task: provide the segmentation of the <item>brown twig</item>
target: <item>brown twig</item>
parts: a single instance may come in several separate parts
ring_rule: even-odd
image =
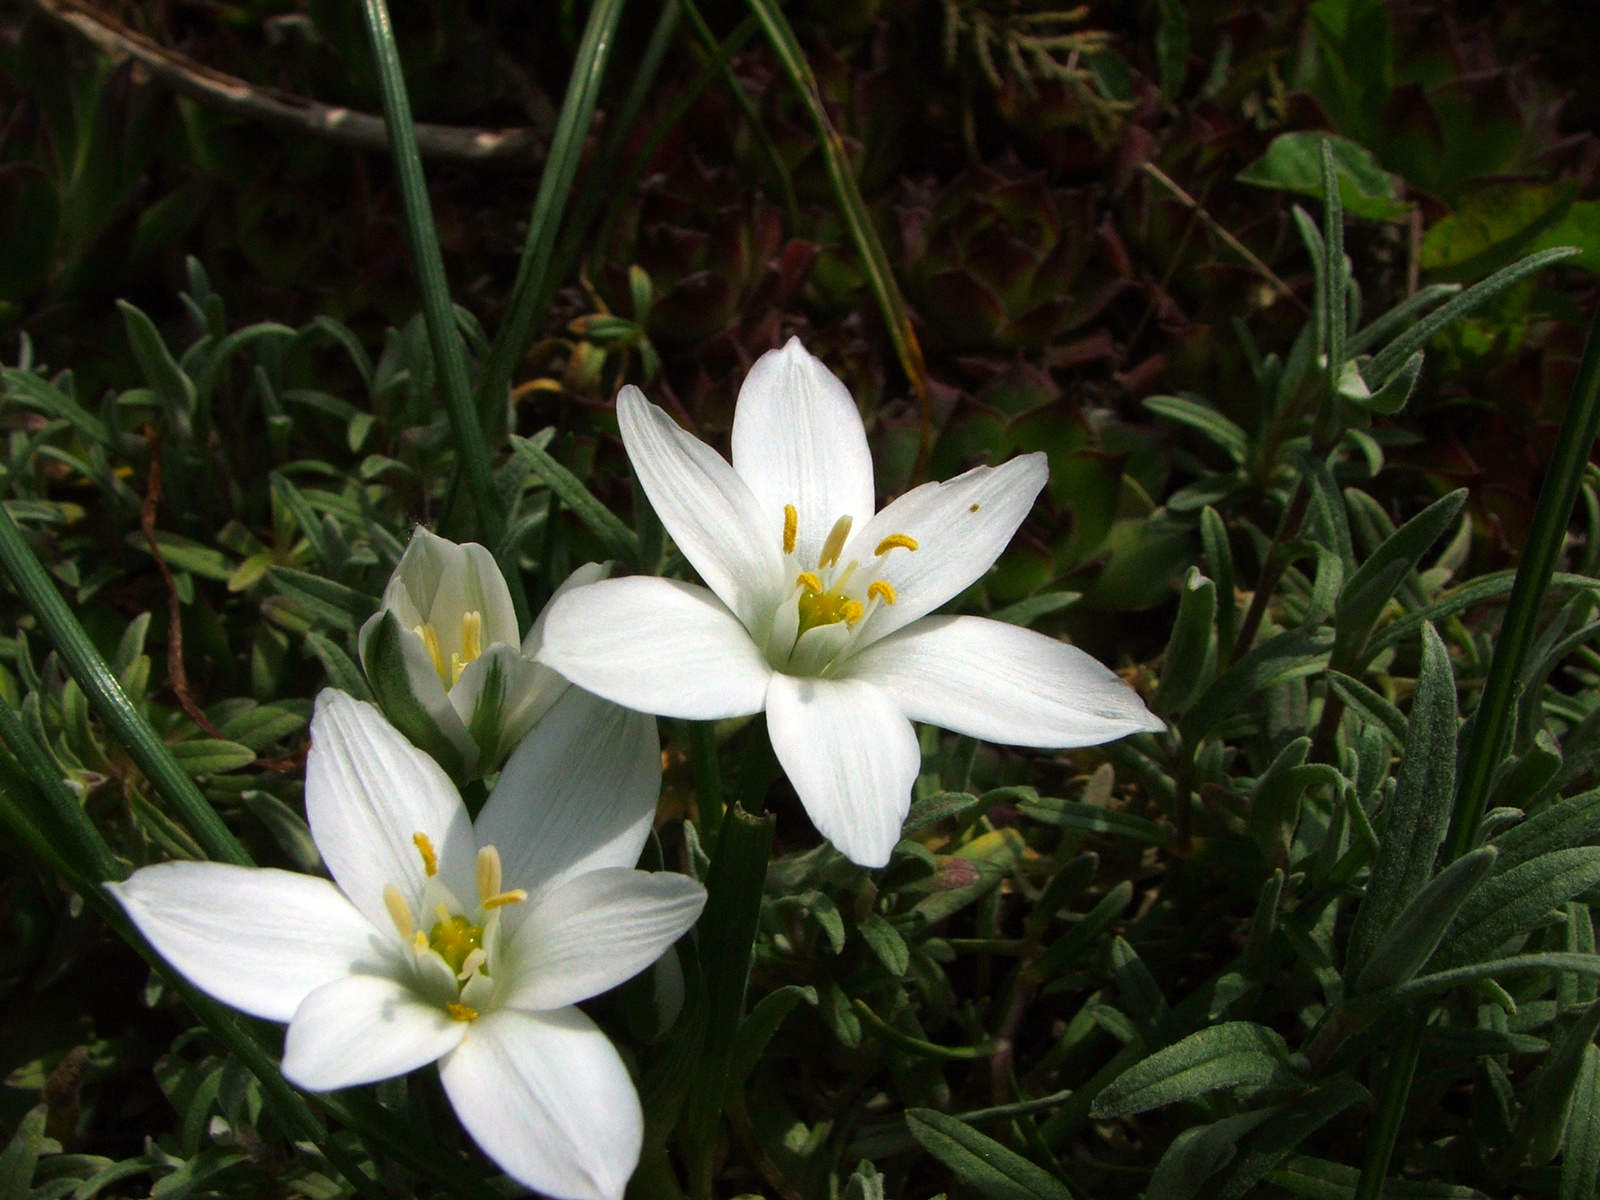
[[[1152,163],[1147,161],[1142,164],[1142,169],[1163,186],[1179,201],[1194,212],[1210,231],[1249,263],[1280,295],[1289,300],[1304,312],[1309,313],[1310,309],[1269,266],[1212,217],[1201,203]]]
[[[54,22],[79,34],[115,60],[132,59],[170,89],[206,104],[253,119],[279,124],[366,150],[387,151],[390,143],[382,117],[314,101],[276,88],[258,85],[209,67],[172,50],[102,14],[80,0],[30,0],[36,9]],[[416,124],[416,138],[422,155],[465,162],[520,161],[532,164],[543,155],[550,130],[531,127],[496,129]]]
[[[147,428],[146,435],[151,451],[145,498],[141,507],[141,526],[150,552],[166,586],[169,612],[167,651],[168,681],[184,711],[208,736],[221,740],[227,740],[190,694],[183,658],[180,600],[174,578],[160,550],[155,531],[155,524],[162,487],[162,464],[159,437],[153,429]]]

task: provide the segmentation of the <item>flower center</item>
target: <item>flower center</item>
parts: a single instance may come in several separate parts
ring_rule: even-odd
[[[417,915],[399,888],[390,884],[383,891],[383,900],[417,971],[422,988],[456,1020],[471,1021],[478,1016],[481,1005],[494,996],[491,978],[497,943],[498,909],[527,900],[524,889],[503,889],[501,858],[494,845],[479,849],[476,862],[477,912],[468,911],[438,878],[439,857],[428,835],[419,831],[412,836],[423,865],[426,882],[421,902],[424,912],[431,906],[437,918],[425,934],[417,925]]]
[[[441,681],[447,689],[454,686],[467,666],[482,655],[482,613],[477,610],[470,610],[462,615],[460,638],[461,651],[451,653],[446,664],[437,631],[431,622],[426,622],[414,628],[413,632],[423,641]]]

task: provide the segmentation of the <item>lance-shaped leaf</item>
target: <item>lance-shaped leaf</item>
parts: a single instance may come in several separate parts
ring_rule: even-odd
[[[1519,1120],[1515,1145],[1527,1152],[1536,1166],[1548,1163],[1561,1148],[1577,1088],[1588,1053],[1592,1050],[1595,1033],[1600,1030],[1600,1001],[1595,1001],[1578,1012],[1552,1046],[1534,1081],[1531,1094]]]
[[[1071,1200],[1072,1194],[1065,1184],[1048,1172],[953,1116],[924,1108],[913,1108],[906,1112],[907,1127],[916,1140],[981,1195],[991,1200]]]
[[[726,1086],[730,1103],[742,1093],[745,1082],[757,1064],[768,1043],[790,1011],[801,1001],[815,1008],[818,1002],[816,989],[808,986],[787,985],[763,997],[741,1024],[734,1038],[734,1046],[728,1069]]]
[[[1455,521],[1467,497],[1466,489],[1458,489],[1431,505],[1402,526],[1375,551],[1345,583],[1337,602],[1335,625],[1342,643],[1355,647],[1365,640],[1389,599],[1428,549]]]
[[[1105,1118],[1125,1116],[1222,1090],[1243,1087],[1260,1088],[1276,1082],[1290,1083],[1296,1076],[1287,1047],[1280,1035],[1265,1026],[1240,1021],[1228,1022],[1200,1030],[1133,1065],[1097,1096],[1091,1110],[1094,1116]]]
[[[1256,646],[1212,683],[1189,708],[1179,726],[1186,743],[1196,744],[1221,721],[1239,710],[1257,692],[1272,685],[1318,673],[1325,667],[1333,642],[1332,633],[1323,629],[1309,630],[1297,629],[1275,636]]]
[[[1163,395],[1149,397],[1141,402],[1146,409],[1173,422],[1194,429],[1223,450],[1236,464],[1244,464],[1249,454],[1249,437],[1241,427],[1205,402],[1191,395],[1184,397]]]
[[[1554,851],[1600,843],[1600,788],[1551,805],[1533,816],[1496,836],[1495,843],[1501,854],[1496,874],[1503,874],[1539,856]]]
[[[1239,1200],[1281,1163],[1312,1132],[1355,1103],[1372,1105],[1373,1097],[1359,1082],[1346,1077],[1334,1077],[1275,1111],[1268,1120],[1241,1140],[1237,1156],[1227,1164],[1226,1172],[1208,1193],[1212,1200]]]
[[[1584,1048],[1583,1060],[1574,1089],[1566,1130],[1561,1169],[1559,1200],[1593,1200],[1600,1171],[1600,1047],[1590,1044]]]
[[[1191,1200],[1208,1178],[1227,1165],[1234,1157],[1238,1140],[1276,1112],[1276,1107],[1248,1112],[1205,1125],[1192,1127],[1179,1133],[1168,1147],[1155,1169],[1144,1194],[1144,1200]]]
[[[175,432],[184,437],[189,435],[191,422],[196,406],[196,388],[189,376],[179,367],[153,322],[143,311],[125,301],[117,301],[123,315],[126,334],[147,384],[161,401]]]
[[[1547,852],[1495,875],[1466,904],[1429,967],[1438,972],[1486,959],[1508,941],[1541,921],[1551,910],[1600,883],[1600,847],[1580,847]]]
[[[1404,983],[1415,975],[1433,952],[1460,911],[1491,870],[1498,854],[1491,845],[1466,855],[1440,872],[1397,917],[1376,946],[1356,982],[1355,993],[1374,991]]]
[[[1352,927],[1347,956],[1345,978],[1348,984],[1359,978],[1374,947],[1432,876],[1434,860],[1447,832],[1455,781],[1457,722],[1455,685],[1447,649],[1432,625],[1424,626],[1422,662],[1409,722],[1406,753],[1398,776],[1395,796],[1366,891]]]
[[[1344,702],[1348,708],[1359,715],[1369,728],[1375,729],[1394,750],[1403,750],[1406,737],[1406,721],[1404,715],[1381,695],[1358,680],[1330,668],[1326,677],[1329,686]]]
[[[1160,715],[1181,711],[1210,678],[1217,660],[1217,643],[1213,630],[1216,602],[1216,585],[1191,566],[1180,598],[1178,611],[1163,659],[1160,685],[1151,703],[1152,711]]]
[[[1215,582],[1217,601],[1216,619],[1219,658],[1224,662],[1231,658],[1237,622],[1237,609],[1234,597],[1234,564],[1226,526],[1217,510],[1208,505],[1201,511],[1200,532],[1211,577]]]

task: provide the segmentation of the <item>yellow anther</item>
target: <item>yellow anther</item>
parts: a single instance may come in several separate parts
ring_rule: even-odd
[[[969,513],[975,513],[979,511],[980,507],[980,503],[973,503],[969,508]]]
[[[793,554],[795,549],[798,523],[798,514],[794,505],[784,505],[783,554]]]
[[[507,905],[524,902],[529,894],[523,889],[518,888],[505,891],[485,898],[482,902],[482,907],[486,910],[490,910]]]
[[[465,1022],[470,1022],[478,1018],[478,1012],[469,1006],[456,1002],[447,1004],[447,1011],[454,1020]]]
[[[876,598],[880,599],[885,603],[892,606],[896,603],[897,595],[892,585],[886,581],[878,580],[868,586],[867,595],[869,599]]]
[[[451,663],[450,684],[452,687],[459,682],[461,676],[465,669],[466,663],[462,661],[461,656],[452,652],[451,659]]]
[[[811,572],[801,572],[796,579],[796,585],[813,595],[820,595],[823,591],[823,586],[817,575]]]
[[[492,845],[479,848],[476,860],[476,881],[480,903],[484,903],[502,891],[502,863],[497,849]]]
[[[436,876],[438,869],[438,857],[431,841],[425,833],[419,831],[414,834],[412,839],[422,858],[425,874],[429,877]]]
[[[850,599],[843,607],[843,618],[847,624],[852,625],[860,620],[864,610],[862,603]]]
[[[421,639],[431,659],[437,673],[443,681],[446,676],[446,669],[438,636],[431,623],[424,623],[414,628],[413,632]]]
[[[430,948],[426,934],[420,930],[417,930],[412,941],[412,947],[414,952],[419,955],[423,954],[428,952]]]
[[[880,542],[875,551],[875,557],[880,557],[885,555],[894,548],[903,548],[913,552],[919,550],[919,543],[907,534],[890,534]]]
[[[837,562],[847,539],[854,519],[848,514],[838,518],[827,537],[818,563],[819,567],[828,567]]]
[[[464,614],[462,620],[462,659],[469,664],[482,655],[482,629],[483,623],[481,611],[471,610]]]
[[[383,900],[394,924],[404,942],[412,939],[414,928],[414,919],[408,904],[396,886],[391,884],[384,887]]]

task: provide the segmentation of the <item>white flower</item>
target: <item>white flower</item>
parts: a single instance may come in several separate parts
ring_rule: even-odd
[[[441,1079],[460,1120],[489,1156],[522,1184],[557,1197],[619,1199],[641,1152],[642,1111],[626,1067],[606,1036],[575,1006],[650,967],[696,919],[706,898],[702,886],[681,875],[633,870],[651,826],[662,772],[654,721],[573,688],[568,691],[512,756],[474,826],[444,772],[366,704],[331,689],[318,697],[305,793],[310,828],[334,881],[278,870],[181,861],[146,867],[111,889],[143,934],[174,967],[215,998],[250,1015],[289,1024],[282,1070],[293,1083],[316,1092],[372,1083],[438,1061]]]
[[[505,579],[489,551],[476,543],[456,544],[418,526],[385,590],[381,607],[360,629],[359,652],[375,697],[391,721],[459,781],[490,773],[568,686],[560,675],[535,661],[542,635],[543,613],[519,646],[516,615]],[[604,578],[608,568],[591,562],[575,570],[555,594]]]
[[[665,579],[636,577],[600,582],[574,590],[550,606],[541,658],[583,688],[643,712],[709,721],[765,711],[772,747],[814,823],[849,859],[866,866],[884,865],[897,841],[921,760],[912,720],[942,726],[986,741],[1057,748],[1089,745],[1164,726],[1114,674],[1077,648],[1023,628],[974,617],[927,617],[986,573],[1024,519],[1048,476],[1045,455],[1036,453],[914,489],[874,515],[873,468],[862,422],[847,389],[796,340],[756,362],[739,395],[732,434],[732,466],[629,386],[617,398],[618,422],[634,469],[676,545],[711,590]]]

